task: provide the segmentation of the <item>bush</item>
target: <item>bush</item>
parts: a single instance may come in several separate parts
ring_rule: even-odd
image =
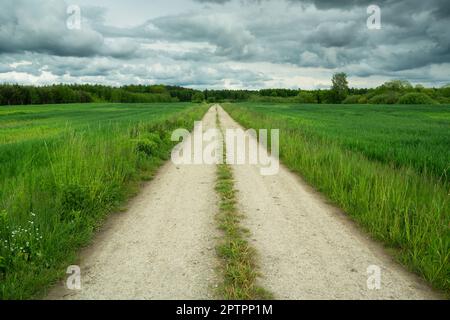
[[[342,103],[345,104],[356,104],[361,103],[358,101],[362,98],[361,97],[360,95],[353,95],[349,96],[345,99],[344,99]]]
[[[159,148],[162,143],[161,137],[156,133],[148,133],[140,137],[139,139],[134,139],[136,146],[135,148],[138,153],[140,152],[150,157],[159,155]]]
[[[394,91],[398,92],[399,91],[404,91],[411,90],[413,87],[410,82],[409,82],[405,80],[394,80],[386,82],[381,86],[377,88],[385,91],[385,89]]]
[[[369,98],[369,103],[374,104],[395,104],[398,102],[400,94],[396,92],[387,92],[389,93],[384,93],[373,96],[370,100]]]
[[[142,153],[146,154],[148,156],[152,156],[152,154],[156,151],[157,147],[157,144],[153,141],[147,138],[142,138],[135,141],[136,143],[136,151]]]
[[[442,97],[443,96],[439,97],[436,99],[434,100],[438,103],[443,104],[450,104],[450,98]]]
[[[368,98],[365,96],[361,96],[358,101],[358,104],[367,104],[368,102]]]
[[[300,92],[295,99],[296,99],[296,102],[303,103],[317,103],[317,99],[315,95],[311,93],[307,92]]]
[[[436,104],[437,102],[424,93],[408,93],[404,95],[398,100],[398,103],[403,104]]]
[[[196,103],[200,103],[204,101],[205,100],[205,96],[204,95],[202,92],[196,92],[192,97],[192,102]]]

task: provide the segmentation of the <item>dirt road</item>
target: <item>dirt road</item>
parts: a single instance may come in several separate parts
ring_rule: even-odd
[[[262,176],[258,165],[233,165],[239,205],[246,218],[243,223],[252,233],[252,244],[256,249],[260,258],[259,263],[262,275],[261,284],[279,299],[431,299],[437,297],[421,280],[406,271],[386,254],[383,249],[365,236],[338,209],[326,204],[325,200],[304,183],[298,176],[281,166],[278,175]],[[369,290],[367,284],[368,277],[367,268],[373,265],[381,268],[381,289]],[[224,128],[241,128],[223,109],[219,108],[220,120]]]
[[[117,214],[111,218],[90,247],[81,254],[80,268],[81,272],[81,291],[67,290],[62,283],[50,292],[49,299],[213,299],[213,289],[217,282],[215,270],[218,262],[215,252],[217,229],[214,219],[217,202],[214,186],[216,177],[216,167],[212,165],[176,165],[169,161],[154,178],[132,202],[127,212]],[[215,113],[212,108],[203,119],[204,130],[215,127]]]
[[[238,192],[239,208],[246,217],[243,223],[250,231],[251,243],[257,251],[261,274],[260,283],[279,299],[431,299],[439,297],[424,282],[401,267],[377,244],[370,240],[339,210],[327,204],[325,200],[304,183],[300,178],[281,165],[278,175],[271,176],[261,176],[258,165],[232,165]],[[214,218],[217,209],[217,197],[214,190],[217,168],[213,165],[174,165],[170,160],[131,204],[129,210],[110,219],[91,247],[81,254],[82,291],[69,291],[62,284],[50,292],[48,299],[215,299],[213,287],[219,282],[215,271],[218,261],[214,249],[219,235]],[[367,286],[367,268],[373,265],[381,268],[381,289],[369,290]],[[219,106],[218,110],[222,128],[239,128],[238,124]],[[216,107],[212,107],[203,120],[204,129],[215,127]]]

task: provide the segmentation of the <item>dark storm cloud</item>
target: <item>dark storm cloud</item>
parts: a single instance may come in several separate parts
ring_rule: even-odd
[[[52,75],[63,81],[88,81],[114,84],[151,81],[196,86],[221,86],[225,80],[230,84],[251,87],[264,86],[278,71],[276,66],[329,71],[341,70],[360,77],[380,76],[424,79],[428,82],[441,81],[443,76],[433,66],[442,65],[441,70],[446,70],[450,61],[450,30],[448,22],[450,1],[438,0],[423,1],[415,0],[342,1],[320,0],[194,0],[203,4],[199,10],[162,16],[125,27],[107,22],[108,9],[94,5],[82,7],[82,30],[70,30],[66,27],[67,5],[62,0],[2,0],[0,15],[0,74],[15,73],[40,77]],[[367,6],[373,2],[381,7],[382,30],[369,30],[366,26]],[[273,64],[272,77],[256,69],[263,64]]]
[[[150,64],[148,60],[142,59],[136,59],[125,63],[120,59],[112,59],[108,57],[68,57],[50,56],[38,53],[11,54],[0,63],[0,73],[11,72],[24,73],[35,76],[41,76],[46,72],[58,77],[60,82],[66,83],[79,82],[99,83],[113,85],[140,83],[162,83],[172,85],[215,87],[223,87],[223,81],[227,79],[233,84],[255,88],[262,87],[269,78],[261,73],[229,67],[225,64],[193,64],[179,60],[175,63],[168,58],[160,57],[157,64]],[[22,63],[25,61],[34,61],[31,63]]]
[[[211,43],[217,46],[216,54],[220,56],[229,56],[232,58],[239,58],[253,54],[250,46],[255,40],[252,34],[247,30],[245,25],[232,17],[211,14],[210,16],[194,15],[182,15],[171,17],[159,18],[151,21],[151,25],[162,31],[164,35],[172,39],[180,41],[202,41]]]
[[[450,1],[440,0],[432,0],[428,1],[412,0],[395,1],[391,0],[362,0],[344,1],[322,0],[288,0],[288,2],[303,7],[314,6],[317,10],[313,21],[300,16],[280,21],[273,19],[262,20],[257,17],[253,18],[255,22],[248,25],[250,33],[257,36],[257,41],[265,54],[264,59],[304,66],[335,68],[363,61],[369,62],[376,68],[398,71],[422,67],[435,63],[443,63],[450,62],[449,48],[450,44],[449,22],[444,19],[450,11]],[[378,31],[371,31],[364,27],[367,18],[366,7],[375,3],[381,7],[382,21],[382,29]],[[206,3],[224,4],[233,1],[197,0]],[[254,3],[268,3],[271,1],[255,0]],[[270,46],[264,45],[270,42]]]
[[[106,42],[102,34],[90,28],[88,21],[83,21],[83,27],[79,30],[67,28],[67,6],[64,1],[54,0],[37,1],[29,0],[2,0],[0,15],[0,53],[13,53],[29,51],[61,56],[76,56],[85,57],[99,55],[125,58],[134,55],[137,49],[136,44],[130,42],[126,45]],[[86,11],[86,17],[95,17],[99,19],[101,12]]]

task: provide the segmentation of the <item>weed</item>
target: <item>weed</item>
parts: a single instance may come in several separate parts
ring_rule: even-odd
[[[236,207],[236,191],[234,188],[234,183],[232,171],[229,165],[225,164],[219,164],[217,171],[217,180],[215,189],[219,195],[220,199],[219,206],[219,213],[217,217],[220,230],[223,231],[224,238],[217,247],[217,253],[223,262],[221,270],[224,276],[223,282],[219,287],[220,295],[227,299],[236,300],[265,299],[270,299],[273,295],[257,284],[258,270],[256,262],[256,252],[249,244],[247,239],[248,231],[242,228],[240,224],[243,215],[239,213]],[[215,122],[220,126],[218,117]]]

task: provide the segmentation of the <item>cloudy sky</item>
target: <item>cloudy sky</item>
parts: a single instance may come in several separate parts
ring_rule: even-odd
[[[347,72],[353,87],[374,87],[390,79],[405,79],[428,86],[440,86],[450,82],[450,1],[446,0],[356,0],[344,1],[322,0],[55,0],[0,0],[0,82],[31,84],[70,83],[99,83],[112,85],[165,83],[198,88],[248,88],[283,87],[308,89],[329,87],[331,75],[339,71]],[[369,29],[367,7],[372,4],[378,5],[381,10],[381,30]],[[81,8],[80,29],[76,23],[77,14],[67,8],[75,4]]]

